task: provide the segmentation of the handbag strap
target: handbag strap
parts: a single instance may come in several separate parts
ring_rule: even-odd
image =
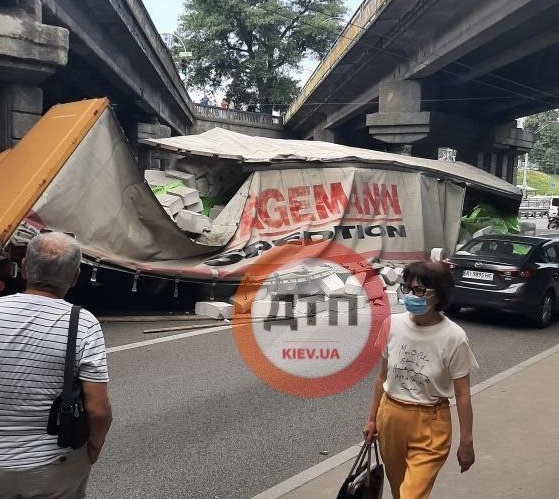
[[[366,446],[367,448],[367,470],[368,472],[366,478],[366,486],[370,488],[371,478],[371,447],[374,447],[374,451],[375,455],[376,463],[377,466],[380,466],[378,451],[377,440],[375,439],[372,445],[370,444]]]
[[[371,471],[371,444],[370,444],[366,446],[367,448],[367,469],[366,482],[365,482],[368,489],[370,487]],[[376,440],[375,442],[375,449],[376,447]]]
[[[67,409],[71,409],[72,399],[72,393],[74,381],[74,370],[76,349],[77,329],[81,307],[73,304],[70,315],[67,344],[66,349],[65,362],[64,377],[62,395],[62,402],[61,406],[62,410]]]
[[[354,470],[360,467],[365,457],[366,453],[367,446],[365,443],[361,448],[358,454],[348,475],[349,476],[353,474]]]
[[[361,448],[356,458],[350,471],[349,472],[348,476],[352,475],[354,471],[360,467],[366,458],[367,460],[367,468],[368,470],[367,481],[368,485],[370,483],[371,465],[371,447],[375,448],[374,449],[376,464],[378,467],[380,464],[378,450],[377,440],[375,439],[372,444],[368,444],[364,443]]]
[[[379,455],[378,452],[377,439],[375,439],[374,442],[374,450],[376,462],[377,466],[380,465]]]

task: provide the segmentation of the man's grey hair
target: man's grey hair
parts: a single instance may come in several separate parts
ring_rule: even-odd
[[[57,232],[51,232],[38,235],[28,243],[26,254],[27,286],[36,289],[55,293],[62,298],[73,284],[79,270],[82,255],[78,243],[71,237],[65,234]]]

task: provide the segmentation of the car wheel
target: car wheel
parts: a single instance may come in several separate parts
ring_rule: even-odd
[[[555,299],[553,293],[549,290],[544,296],[538,308],[538,314],[534,318],[535,323],[538,327],[542,328],[546,328],[551,323],[553,316]]]
[[[461,309],[461,306],[457,304],[450,304],[445,310],[446,315],[449,316],[454,316],[458,315]]]

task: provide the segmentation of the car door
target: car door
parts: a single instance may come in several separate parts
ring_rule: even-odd
[[[557,308],[559,293],[559,243],[553,241],[543,245],[537,259],[537,264],[539,268],[538,285],[538,291],[541,297],[543,295],[544,291],[550,287],[553,289],[556,298],[555,303]]]

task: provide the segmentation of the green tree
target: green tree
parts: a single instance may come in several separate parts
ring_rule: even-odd
[[[180,17],[177,34],[186,40],[187,47],[193,54],[186,69],[188,86],[197,89],[222,89],[235,103],[258,104],[262,111],[283,110],[290,104],[299,91],[298,83],[293,74],[299,71],[304,58],[322,58],[344,26],[343,16],[346,10],[341,0],[185,0],[185,13]]]
[[[550,174],[559,174],[559,109],[548,111],[527,117],[524,124],[524,128],[532,132],[536,133],[536,141],[533,148],[529,154],[530,163],[536,164],[543,172]]]

